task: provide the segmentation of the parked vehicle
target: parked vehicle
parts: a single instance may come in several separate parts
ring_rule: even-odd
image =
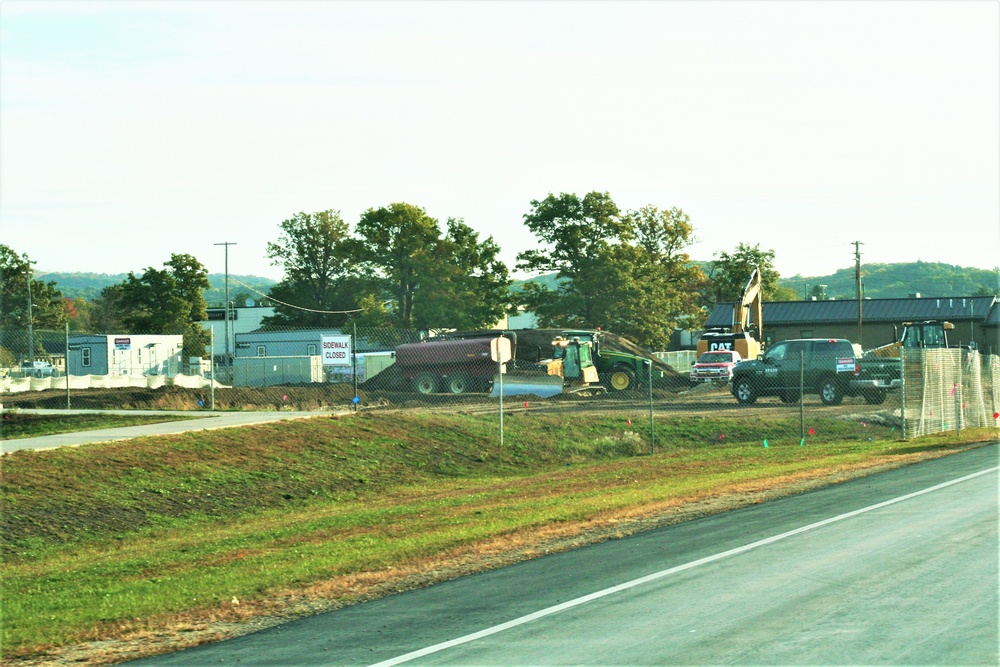
[[[733,369],[737,364],[743,361],[741,354],[734,350],[716,350],[706,352],[700,355],[697,360],[692,366],[690,372],[690,380],[695,383],[702,383],[709,382],[719,384],[726,384],[732,379]]]
[[[763,348],[761,343],[763,327],[762,281],[760,269],[755,268],[734,305],[732,326],[729,330],[719,329],[705,331],[695,348],[700,355],[708,351],[723,350],[734,350],[740,353],[743,359],[756,359]]]
[[[31,362],[24,362],[21,367],[21,371],[22,377],[32,377],[36,378],[51,377],[55,374],[55,367],[50,363],[42,361],[35,361]]]
[[[899,365],[889,360],[864,360],[858,349],[850,341],[843,339],[794,339],[776,343],[757,359],[745,361],[734,367],[730,390],[738,402],[751,405],[760,396],[777,396],[784,402],[790,403],[798,400],[801,393],[818,395],[825,405],[837,405],[847,396],[862,396],[869,404],[879,404],[884,401],[889,390],[899,386]]]

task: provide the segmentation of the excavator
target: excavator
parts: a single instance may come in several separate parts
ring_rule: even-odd
[[[729,330],[715,329],[706,331],[699,340],[696,349],[699,356],[705,352],[717,350],[734,350],[740,353],[743,359],[757,359],[762,349],[760,339],[763,327],[762,302],[762,279],[760,269],[755,267],[740,295],[734,304],[733,323]]]

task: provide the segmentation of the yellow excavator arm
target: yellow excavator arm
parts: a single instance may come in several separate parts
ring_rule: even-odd
[[[732,333],[739,333],[748,332],[752,322],[756,327],[756,337],[759,341],[762,337],[763,322],[762,313],[762,282],[760,269],[755,267],[750,278],[744,287],[739,298],[734,304]]]

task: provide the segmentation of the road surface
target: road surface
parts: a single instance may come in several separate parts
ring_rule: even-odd
[[[824,489],[532,561],[304,619],[234,639],[131,663],[135,665],[470,665],[931,664],[998,665],[998,446],[994,445],[839,484]]]

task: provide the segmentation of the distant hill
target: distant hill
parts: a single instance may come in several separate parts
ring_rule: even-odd
[[[100,295],[101,290],[110,285],[123,282],[127,278],[127,274],[81,273],[65,273],[50,272],[35,274],[36,279],[46,283],[52,281],[65,298],[82,298],[91,302]],[[259,292],[266,293],[277,282],[271,279],[255,276],[230,274],[230,300],[236,300],[235,296],[245,294],[238,302],[241,306],[246,298],[252,298],[256,301],[260,299],[260,295],[246,288],[244,284]],[[207,275],[212,288],[203,292],[209,307],[223,307],[225,302],[225,274],[216,273]]]
[[[1000,295],[1000,272],[933,262],[914,262],[886,264],[862,264],[862,283],[864,296],[870,298],[904,298],[916,294],[927,297],[976,296]],[[816,285],[826,285],[826,296],[838,299],[857,299],[855,269],[851,266],[826,276],[779,278],[779,285],[793,289],[804,298]]]
[[[862,264],[862,279],[864,296],[871,298],[905,298],[918,293],[924,297],[979,296],[1000,295],[1000,272],[931,262],[912,262],[914,263]],[[826,296],[840,300],[856,298],[856,283],[854,266],[836,271],[833,275],[804,277],[800,275],[779,278],[779,286],[790,288],[803,298],[810,296],[814,286],[825,285]],[[512,287],[513,291],[521,291],[525,282],[540,282],[550,289],[555,289],[555,274],[546,274],[531,279],[515,281]],[[711,262],[697,262],[692,262],[708,274]]]
[[[904,298],[917,293],[925,297],[1000,295],[1000,272],[931,262],[886,264],[862,264],[864,295],[871,298]],[[58,290],[66,297],[90,300],[97,298],[104,287],[124,281],[128,274],[74,273],[36,273],[36,278],[45,282],[54,281]],[[856,299],[854,268],[849,266],[830,275],[805,277],[800,275],[779,278],[779,285],[792,289],[804,299],[816,285],[826,285],[826,296],[838,299]],[[277,281],[257,276],[230,274],[230,299],[242,304],[247,297],[260,301],[259,293],[266,293]],[[209,274],[212,289],[206,290],[205,297],[210,307],[224,305],[225,299],[224,286],[225,274]],[[534,278],[514,281],[511,291],[521,291],[525,282],[540,282],[550,290],[556,287],[555,274],[545,274]],[[694,262],[707,271],[709,262]]]

